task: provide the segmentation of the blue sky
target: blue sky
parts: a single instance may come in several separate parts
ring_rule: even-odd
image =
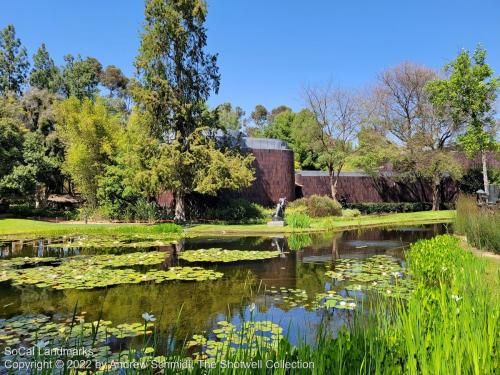
[[[462,47],[473,49],[477,43],[482,43],[488,51],[488,60],[496,72],[500,75],[500,3],[496,0],[465,0],[362,1],[316,0],[306,1],[284,0],[208,0],[208,50],[219,53],[219,64],[222,77],[219,95],[210,97],[211,106],[227,101],[244,108],[249,113],[256,104],[262,104],[270,109],[283,103],[297,110],[302,106],[300,91],[305,84],[315,84],[330,80],[341,86],[363,88],[373,82],[377,74],[385,68],[408,59],[437,69],[454,57]],[[55,61],[61,65],[63,55],[69,53],[97,57],[104,65],[116,64],[128,75],[134,74],[133,62],[139,43],[139,34],[143,20],[143,0],[137,0],[25,0],[3,1],[0,10],[0,28],[10,23],[15,25],[18,35],[31,54],[44,42]]]

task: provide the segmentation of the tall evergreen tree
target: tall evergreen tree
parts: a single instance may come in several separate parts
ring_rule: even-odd
[[[33,57],[33,68],[29,77],[29,82],[31,86],[42,90],[44,89],[49,91],[55,93],[59,90],[61,82],[60,72],[54,61],[50,56],[43,42]]]
[[[176,139],[175,145],[178,149],[175,154],[180,156],[188,152],[190,136],[201,123],[205,102],[211,91],[218,91],[220,78],[217,65],[217,56],[205,52],[207,38],[204,24],[207,13],[206,3],[202,0],[147,0],[145,8],[145,29],[142,35],[140,48],[135,63],[139,80],[133,83],[132,95],[141,108],[147,112],[151,133],[159,139],[168,140]],[[186,191],[182,188],[183,184],[173,185],[176,202],[176,219],[180,221],[185,220],[184,202]],[[174,169],[179,166],[188,167],[182,163],[174,164]]]
[[[26,49],[22,47],[20,39],[16,37],[14,25],[8,25],[7,27],[0,31],[0,94],[4,94],[8,92],[12,92],[18,95],[22,93],[22,89],[25,83],[29,66]]]
[[[102,66],[98,60],[92,57],[87,57],[84,61],[79,55],[76,59],[71,55],[67,55],[64,57],[66,64],[63,70],[63,92],[68,98],[74,96],[81,100],[85,98],[94,99],[98,91],[98,87],[102,70]]]

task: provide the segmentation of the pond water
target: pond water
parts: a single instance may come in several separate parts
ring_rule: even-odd
[[[251,317],[256,320],[269,320],[282,326],[292,342],[297,342],[297,334],[310,338],[314,335],[315,328],[321,320],[327,318],[334,331],[353,317],[353,311],[349,309],[315,308],[314,300],[320,294],[335,288],[338,296],[346,301],[368,299],[372,293],[341,289],[343,285],[324,274],[329,271],[335,271],[339,261],[347,259],[343,264],[360,264],[381,254],[404,268],[404,249],[417,240],[431,237],[449,230],[444,224],[414,227],[405,227],[290,236],[200,237],[186,239],[175,245],[151,247],[147,249],[127,248],[51,248],[46,245],[59,241],[55,239],[31,240],[0,243],[1,259],[10,259],[18,257],[65,257],[83,254],[117,254],[141,251],[165,251],[165,260],[161,265],[151,267],[166,269],[173,266],[199,266],[224,273],[222,279],[193,282],[182,282],[172,281],[161,283],[123,284],[106,288],[86,290],[41,288],[30,285],[14,286],[9,282],[0,283],[0,320],[35,313],[49,316],[71,314],[76,309],[90,321],[96,320],[100,317],[115,324],[140,322],[143,312],[153,313],[158,319],[157,326],[161,332],[169,332],[175,326],[174,335],[179,342],[196,334],[202,334],[215,328],[218,321],[225,320],[236,324]],[[281,252],[279,256],[271,259],[230,263],[214,263],[195,264],[180,260],[177,255],[186,250],[194,250],[202,248],[218,248],[240,250],[272,250]]]

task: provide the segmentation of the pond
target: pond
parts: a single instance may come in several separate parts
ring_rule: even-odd
[[[110,254],[101,261],[109,262],[113,257],[145,251],[161,257],[161,261],[149,266],[143,263],[129,267],[142,273],[149,269],[164,270],[177,266],[200,267],[222,273],[221,277],[199,281],[175,281],[120,284],[103,288],[85,289],[66,288],[61,290],[50,288],[50,281],[42,285],[14,285],[9,281],[0,282],[0,319],[11,319],[32,314],[43,314],[44,320],[70,316],[75,311],[87,321],[102,319],[116,325],[141,322],[143,313],[148,312],[157,317],[156,325],[160,332],[172,334],[177,342],[182,342],[195,334],[203,334],[217,328],[217,322],[226,321],[236,325],[249,319],[271,321],[281,326],[291,342],[297,342],[299,333],[311,342],[320,321],[327,319],[333,331],[352,319],[355,307],[380,292],[404,295],[404,251],[412,242],[446,232],[449,228],[443,225],[376,229],[292,236],[198,237],[185,239],[174,245],[154,246],[144,249],[107,246],[103,248],[93,247],[50,247],[54,244],[61,243],[61,239],[43,239],[6,242],[0,243],[1,259],[22,261],[23,257],[56,258],[98,254]],[[189,262],[180,258],[194,250],[209,248],[247,251],[272,252],[272,258],[221,263]],[[126,259],[116,264],[116,279],[121,277],[118,269],[128,263]],[[400,278],[402,287],[393,285]],[[5,344],[0,336],[0,347]],[[207,258],[215,255],[208,253]]]

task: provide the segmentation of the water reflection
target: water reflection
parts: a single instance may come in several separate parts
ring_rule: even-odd
[[[175,255],[184,250],[217,247],[228,249],[280,250],[280,256],[271,260],[202,266],[216,269],[225,275],[222,280],[206,282],[182,282],[158,284],[120,285],[108,289],[90,290],[70,290],[56,291],[51,289],[28,286],[12,286],[6,282],[0,284],[0,318],[33,312],[49,314],[70,313],[78,303],[78,311],[85,311],[89,320],[97,319],[102,311],[102,317],[117,324],[138,321],[143,312],[148,311],[157,316],[160,330],[166,331],[178,321],[179,325],[176,333],[181,341],[192,334],[209,330],[220,320],[238,321],[251,317],[248,307],[253,301],[258,307],[253,318],[273,321],[285,328],[290,327],[290,340],[295,341],[299,327],[302,335],[311,334],[322,319],[327,319],[334,330],[352,318],[352,313],[345,310],[330,312],[326,310],[313,310],[305,306],[290,306],[269,296],[267,292],[271,287],[303,290],[311,297],[330,288],[330,282],[324,275],[329,264],[340,258],[362,259],[378,254],[390,255],[403,262],[403,250],[411,243],[422,238],[428,238],[447,230],[442,225],[389,229],[375,229],[322,234],[267,237],[262,236],[188,238],[175,245],[150,248],[171,254],[166,266],[188,264],[177,259]],[[135,252],[139,249],[48,248],[47,243],[61,242],[61,238],[46,240],[30,240],[1,243],[1,258],[8,258],[22,256],[51,256],[64,257],[82,254]]]

